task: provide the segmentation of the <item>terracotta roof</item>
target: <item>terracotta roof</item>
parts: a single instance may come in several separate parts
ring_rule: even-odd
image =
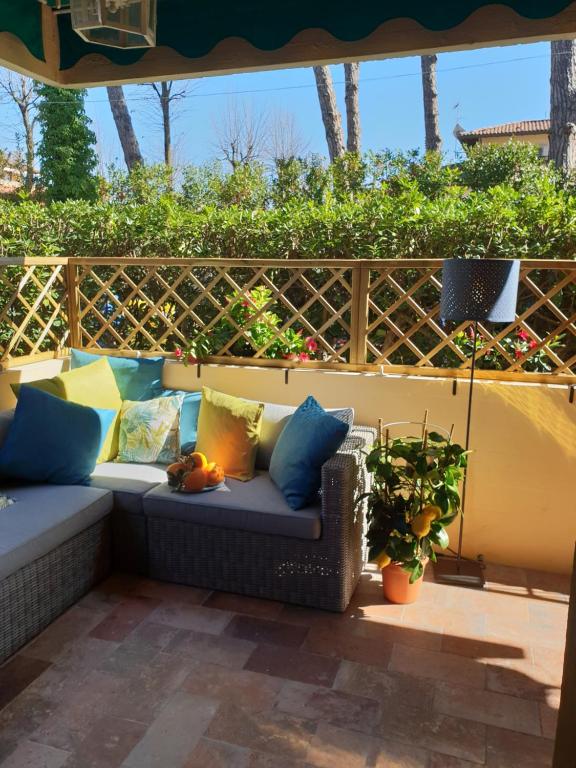
[[[507,123],[478,129],[470,131],[461,131],[457,133],[458,139],[464,142],[475,141],[481,138],[499,136],[514,136],[535,134],[548,133],[550,129],[550,119],[542,119],[540,120],[530,120]]]

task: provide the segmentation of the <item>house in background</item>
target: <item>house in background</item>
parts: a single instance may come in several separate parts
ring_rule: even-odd
[[[540,120],[530,120],[508,123],[466,131],[458,123],[454,129],[454,134],[464,149],[479,144],[504,144],[511,140],[516,140],[537,145],[541,157],[547,158],[549,153],[549,142],[550,120],[545,118]]]

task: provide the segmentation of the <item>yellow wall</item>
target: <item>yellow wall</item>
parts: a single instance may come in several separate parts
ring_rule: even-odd
[[[470,465],[465,533],[465,553],[471,557],[481,553],[490,561],[565,573],[570,573],[576,530],[576,403],[569,404],[567,387],[478,381],[475,387],[471,444],[474,450]],[[311,393],[326,407],[353,406],[356,411],[356,423],[376,425],[379,415],[387,421],[421,420],[426,407],[432,421],[445,426],[456,425],[455,438],[463,443],[465,426],[468,384],[459,380],[456,395],[452,395],[452,380],[439,379],[299,370],[289,372],[288,385],[284,380],[284,370],[202,366],[200,379],[195,366],[189,368],[170,362],[166,364],[164,385],[175,388],[197,389],[205,385],[250,398],[297,405]],[[0,407],[13,407],[14,401],[7,383],[9,379],[29,380],[55,374],[62,363],[51,361],[0,374]]]
[[[509,143],[512,140],[530,144],[534,144],[544,149],[543,153],[545,157],[548,155],[549,141],[549,137],[547,133],[543,133],[541,134],[537,134],[519,135],[512,138],[509,136],[500,136],[480,137],[478,143],[484,145],[501,145]]]

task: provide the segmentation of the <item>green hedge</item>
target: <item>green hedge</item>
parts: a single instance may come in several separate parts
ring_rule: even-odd
[[[257,168],[241,179],[213,175],[173,193],[163,187],[156,192],[152,180],[135,186],[124,178],[107,190],[107,199],[101,202],[69,201],[45,205],[28,200],[17,203],[0,201],[0,255],[5,256],[174,256],[208,258],[438,258],[462,256],[556,259],[574,257],[576,241],[576,198],[571,187],[531,155],[516,161],[501,149],[472,156],[459,168],[447,168],[428,160],[404,159],[394,167],[385,156],[351,169],[336,167],[328,184],[326,175],[311,192],[301,192],[312,177],[317,180],[320,166],[301,163],[292,170],[290,193],[278,188],[286,174],[285,169],[264,183],[265,172]],[[196,197],[189,196],[193,185]],[[254,188],[259,190],[255,204]]]

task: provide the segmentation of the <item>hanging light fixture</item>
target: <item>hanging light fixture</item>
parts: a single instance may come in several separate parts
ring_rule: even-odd
[[[119,48],[131,48],[154,47],[156,43],[156,0],[70,0],[70,7],[73,29],[87,42]]]

